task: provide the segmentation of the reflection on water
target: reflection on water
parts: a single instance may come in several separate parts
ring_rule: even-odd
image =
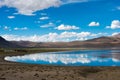
[[[5,60],[9,61],[18,62],[26,63],[39,64],[45,64],[49,65],[47,64],[54,65],[64,65],[68,66],[66,65],[73,66],[120,66],[120,50],[82,50],[78,51],[64,52],[58,52],[42,53],[33,54],[21,56],[16,56],[8,57],[10,56],[5,57]]]

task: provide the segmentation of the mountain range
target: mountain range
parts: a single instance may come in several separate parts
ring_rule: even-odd
[[[21,46],[13,43],[4,39],[4,38],[0,36],[0,48],[20,48]]]
[[[34,48],[109,48],[116,47],[120,47],[120,34],[116,34],[118,35],[110,36],[111,37],[104,36],[97,38],[92,39],[84,41],[79,41],[65,42],[37,42],[23,41],[8,41],[1,37],[0,38],[0,47],[3,48],[22,48],[24,47],[31,48],[29,47]]]

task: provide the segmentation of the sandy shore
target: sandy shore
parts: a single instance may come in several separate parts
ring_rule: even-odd
[[[51,66],[39,65],[23,64],[19,63],[7,62],[3,60],[4,56],[10,55],[14,55],[12,54],[0,54],[0,80],[120,80],[120,67],[69,67],[65,66],[67,67],[59,66]]]

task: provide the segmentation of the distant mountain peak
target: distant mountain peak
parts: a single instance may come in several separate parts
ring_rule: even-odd
[[[7,41],[2,37],[0,36],[0,41]]]
[[[112,37],[120,38],[120,33],[117,34]]]
[[[97,48],[98,46],[98,48],[102,47],[100,48],[109,47],[120,47],[119,43],[120,45],[120,34],[118,34],[114,36],[109,37],[111,36],[107,37],[109,36],[103,36],[96,38],[84,41],[80,41],[66,42],[44,42],[40,43],[36,42],[24,41],[8,41],[1,37],[0,38],[0,47],[5,48],[19,48],[17,47],[21,48],[24,47],[22,48],[27,47],[31,48],[29,47],[42,48],[76,48],[80,47],[85,48]]]
[[[2,37],[0,35],[0,48],[14,48],[21,47],[21,46],[14,44],[6,40]]]

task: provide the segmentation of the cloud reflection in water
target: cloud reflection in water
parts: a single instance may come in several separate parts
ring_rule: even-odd
[[[83,65],[97,66],[101,65],[99,66],[104,66],[105,63],[105,66],[109,66],[110,64],[112,67],[113,63],[115,65],[118,63],[120,66],[120,61],[117,59],[113,57],[114,58],[109,57],[105,58],[102,58],[97,56],[93,56],[94,54],[96,55],[97,53],[91,54],[93,53],[85,53],[81,54],[83,53],[78,54],[77,52],[77,54],[75,53],[74,52],[69,54],[67,51],[67,53],[65,52],[58,52],[54,53],[56,52],[52,53],[53,52],[49,53],[44,53],[34,54],[19,56],[14,56],[10,57],[10,56],[5,57],[5,60],[9,61],[18,62],[32,63],[41,64],[50,64],[61,65],[59,64],[64,65],[78,65],[76,66],[80,65],[78,66]],[[102,55],[100,54],[99,54],[97,55]]]

